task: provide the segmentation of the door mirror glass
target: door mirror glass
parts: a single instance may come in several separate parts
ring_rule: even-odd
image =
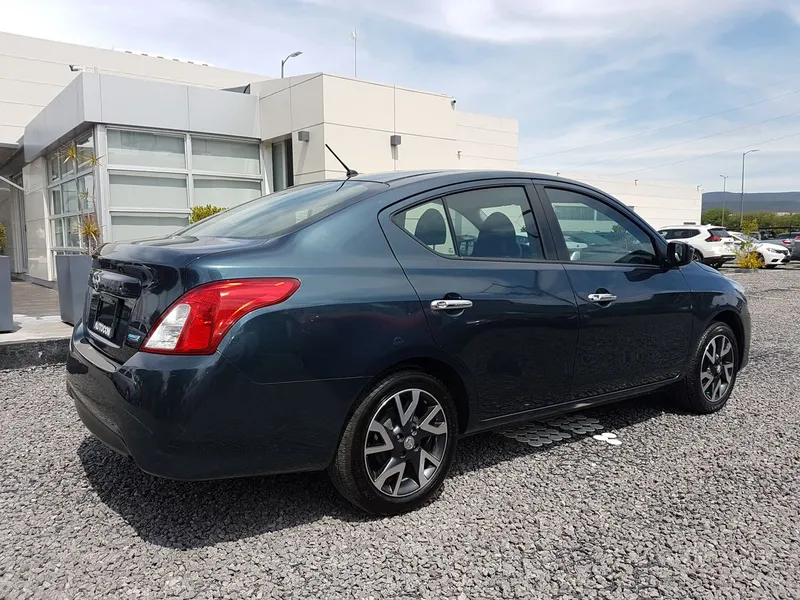
[[[680,242],[672,241],[668,243],[667,254],[667,262],[670,267],[679,267],[688,264],[694,260],[694,248],[686,243]]]

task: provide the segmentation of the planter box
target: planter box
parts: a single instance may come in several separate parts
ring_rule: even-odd
[[[9,332],[14,329],[12,299],[10,272],[11,264],[11,259],[7,256],[0,256],[0,332]]]
[[[55,255],[57,283],[61,321],[73,325],[80,320],[82,316],[91,267],[91,257],[87,255]]]

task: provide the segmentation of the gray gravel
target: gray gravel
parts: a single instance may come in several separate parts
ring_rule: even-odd
[[[87,435],[65,394],[62,367],[0,372],[0,598],[592,598],[800,598],[800,268],[733,275],[750,290],[754,323],[752,361],[726,410],[714,416],[696,417],[675,412],[662,395],[586,413],[569,438],[537,447],[492,433],[463,440],[454,471],[438,501],[414,513],[393,519],[367,520],[339,499],[322,473],[210,483],[178,483],[149,477]],[[597,422],[623,444],[594,439],[591,423]],[[558,423],[541,427],[570,432],[570,424]]]

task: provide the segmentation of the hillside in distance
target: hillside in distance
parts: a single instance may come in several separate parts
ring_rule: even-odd
[[[757,193],[744,193],[744,213],[760,211],[784,213],[800,213],[800,191],[795,192]],[[723,192],[705,192],[702,197],[702,211],[723,207]],[[741,197],[739,192],[725,192],[725,208],[738,213],[741,205]]]

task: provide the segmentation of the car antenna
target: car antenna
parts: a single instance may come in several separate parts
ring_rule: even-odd
[[[325,147],[330,151],[339,163],[343,166],[346,171],[346,175],[347,179],[352,178],[350,177],[358,176],[358,172],[349,168],[338,156],[326,142]]]

